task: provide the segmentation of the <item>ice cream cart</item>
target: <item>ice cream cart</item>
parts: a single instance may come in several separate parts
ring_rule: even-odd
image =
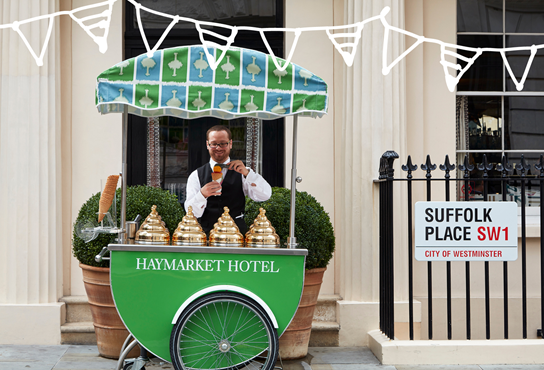
[[[278,339],[290,323],[297,309],[302,292],[306,250],[297,248],[294,233],[294,205],[296,173],[297,116],[319,117],[326,112],[328,103],[327,86],[323,80],[303,68],[257,51],[238,48],[208,48],[198,45],[160,50],[124,61],[103,72],[97,77],[96,104],[101,113],[123,112],[123,161],[122,174],[126,173],[127,113],[151,117],[167,115],[187,119],[212,116],[222,119],[253,117],[266,120],[293,115],[293,163],[291,173],[291,222],[288,248],[245,248],[128,244],[124,231],[119,234],[119,244],[110,244],[110,274],[113,297],[120,316],[132,336],[147,350],[160,358],[173,363],[175,369],[239,369],[244,368],[273,369],[278,356]],[[121,225],[125,225],[126,193],[126,176],[122,176]]]

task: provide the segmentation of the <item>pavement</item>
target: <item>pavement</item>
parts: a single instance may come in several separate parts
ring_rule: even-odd
[[[106,359],[99,356],[96,345],[66,345],[44,346],[16,345],[0,345],[0,370],[115,370],[117,366],[117,360]],[[299,360],[289,361],[283,361],[283,370],[435,370],[544,370],[544,365],[414,365],[381,365],[377,359],[367,347],[310,347],[307,357]],[[162,362],[157,359],[154,359],[146,365],[146,370],[173,369],[171,364]]]

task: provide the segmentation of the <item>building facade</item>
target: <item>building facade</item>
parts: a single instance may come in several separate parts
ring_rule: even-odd
[[[409,154],[417,164],[424,163],[427,153],[440,162],[446,155],[459,162],[467,152],[476,158],[489,149],[495,156],[507,153],[514,162],[521,151],[527,149],[536,157],[540,143],[523,146],[523,135],[538,135],[515,120],[531,115],[537,121],[540,93],[538,85],[538,56],[525,93],[517,93],[499,60],[489,58],[475,67],[489,74],[468,74],[453,93],[448,90],[438,43],[421,43],[386,74],[382,74],[382,49],[386,31],[388,64],[398,57],[417,40],[375,21],[365,25],[351,66],[347,66],[325,32],[305,32],[298,41],[292,61],[323,78],[328,83],[330,100],[328,115],[320,119],[299,119],[298,172],[303,179],[297,188],[310,193],[327,209],[336,232],[336,251],[326,273],[320,294],[340,296],[336,306],[340,346],[364,346],[378,343],[369,333],[379,329],[379,216],[377,180],[382,153],[394,149],[401,156],[394,167],[398,176]],[[94,104],[95,76],[124,59],[127,48],[125,12],[130,3],[114,2],[106,53],[102,53],[87,32],[68,16],[56,17],[42,67],[38,67],[19,35],[12,29],[1,29],[0,60],[0,204],[3,209],[0,218],[0,341],[4,344],[59,344],[65,309],[62,297],[85,295],[80,268],[71,251],[72,225],[82,204],[93,194],[100,192],[108,175],[121,172],[121,115],[100,116]],[[529,24],[522,19],[513,20],[504,27],[494,24],[496,19],[508,18],[507,14],[543,13],[543,3],[531,1],[532,8],[511,10],[509,1],[417,0],[348,0],[286,1],[281,4],[284,27],[336,26],[355,23],[379,15],[386,6],[391,7],[386,17],[390,26],[445,43],[505,47],[533,40],[537,45],[543,34],[534,21],[526,28],[516,28],[515,24]],[[407,225],[403,222],[406,209],[405,193],[402,187],[395,188],[396,203],[395,266],[395,324],[399,342],[407,338],[408,323],[407,254]],[[60,11],[67,11],[95,3],[90,0],[2,0],[0,22],[4,24]],[[415,325],[418,339],[426,339],[426,268],[424,262],[414,262]],[[435,268],[436,295],[435,340],[446,339],[444,320],[443,269]],[[289,188],[292,138],[292,118],[286,118],[281,133],[284,152],[274,154],[283,158],[282,181]],[[47,19],[20,27],[35,51],[40,50],[48,28]],[[531,328],[528,339],[536,339],[540,307],[538,278],[529,285]],[[464,282],[460,279],[453,285],[454,316],[459,328],[463,327]],[[511,140],[478,149],[475,143],[489,128],[489,136],[503,138],[510,132]],[[538,259],[539,227],[533,226],[528,242],[531,261]],[[459,124],[459,105],[466,114],[479,114],[475,130]],[[520,283],[513,277],[510,282],[512,307],[520,301]],[[473,291],[474,307],[482,306],[483,288],[475,278]],[[482,320],[474,320],[473,339],[484,339]],[[284,34],[284,55],[288,55],[295,38],[291,31]],[[501,338],[501,321],[498,316],[493,319],[493,338]],[[511,338],[521,338],[519,324],[512,324]],[[491,287],[500,306],[501,288],[498,284]],[[424,200],[424,188],[416,188],[418,200]],[[531,266],[532,277],[539,277],[539,266]],[[482,86],[484,77],[499,84]],[[465,339],[461,328],[452,339]],[[455,274],[461,275],[462,265],[453,265]],[[489,28],[475,28],[475,24],[489,24]],[[474,264],[476,277],[482,266]],[[514,112],[505,126],[508,111]],[[516,32],[527,38],[516,40]],[[518,261],[511,269],[519,269]],[[519,315],[514,307],[511,314]]]

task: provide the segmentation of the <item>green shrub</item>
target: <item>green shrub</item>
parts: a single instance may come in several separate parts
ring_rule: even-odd
[[[149,214],[153,205],[157,205],[157,211],[165,223],[171,235],[185,214],[184,209],[178,201],[177,197],[166,190],[147,186],[134,186],[127,188],[127,201],[126,220],[133,220],[139,213],[142,218],[140,225]],[[109,267],[109,261],[104,261],[97,263],[94,258],[101,251],[103,247],[114,242],[119,234],[99,234],[97,238],[87,243],[77,236],[74,228],[72,244],[74,256],[82,263],[87,265],[99,267]],[[82,206],[79,212],[75,223],[87,220],[96,220],[99,207],[99,202],[101,193],[97,193],[89,198]],[[121,189],[117,189],[116,193],[117,211],[117,225],[120,225],[120,219]]]
[[[297,191],[296,195],[295,236],[298,244],[297,248],[308,249],[308,255],[306,259],[306,269],[321,268],[327,266],[332,256],[335,246],[335,240],[334,231],[329,216],[321,205],[314,197],[307,193]],[[281,247],[285,247],[285,243],[288,242],[290,221],[290,190],[274,186],[271,198],[264,202],[256,202],[246,197],[246,210],[244,218],[248,227],[253,223],[259,212],[259,208],[265,208],[266,215],[280,238]]]

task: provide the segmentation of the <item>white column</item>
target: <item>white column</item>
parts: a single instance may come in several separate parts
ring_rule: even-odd
[[[405,160],[405,72],[404,63],[395,66],[387,76],[382,75],[382,52],[385,28],[379,20],[364,26],[353,66],[344,68],[343,89],[343,119],[336,123],[341,155],[337,160],[338,171],[336,202],[338,208],[336,227],[338,241],[336,267],[340,295],[344,298],[338,306],[341,326],[340,345],[367,345],[367,331],[379,328],[379,290],[378,187],[372,180],[378,178],[380,158],[385,151],[393,150],[401,155],[401,160]],[[404,29],[404,0],[346,0],[344,22],[349,25],[378,15],[386,5],[392,8],[386,17],[390,25]],[[404,51],[404,36],[391,31],[388,44],[388,63]],[[405,252],[398,250],[399,258],[395,257],[395,274],[405,267],[396,265]],[[395,190],[395,205],[400,205],[400,190]],[[400,290],[395,299],[403,299],[401,284],[395,284]],[[395,176],[399,176],[400,168],[398,159],[395,165]],[[395,280],[399,283],[406,280],[406,276],[397,276]],[[401,226],[401,220],[396,218],[397,225]]]
[[[30,53],[17,33],[10,29],[1,30],[0,55],[0,288],[0,344],[60,344],[61,305],[57,300],[62,294],[61,192],[60,113],[59,86],[59,57],[58,46],[59,30],[57,22],[52,34],[42,67],[38,67]],[[0,14],[0,23],[6,24],[40,15],[53,13],[58,10],[58,0],[13,0],[5,2]],[[38,56],[47,32],[48,21],[40,21],[19,26]]]

